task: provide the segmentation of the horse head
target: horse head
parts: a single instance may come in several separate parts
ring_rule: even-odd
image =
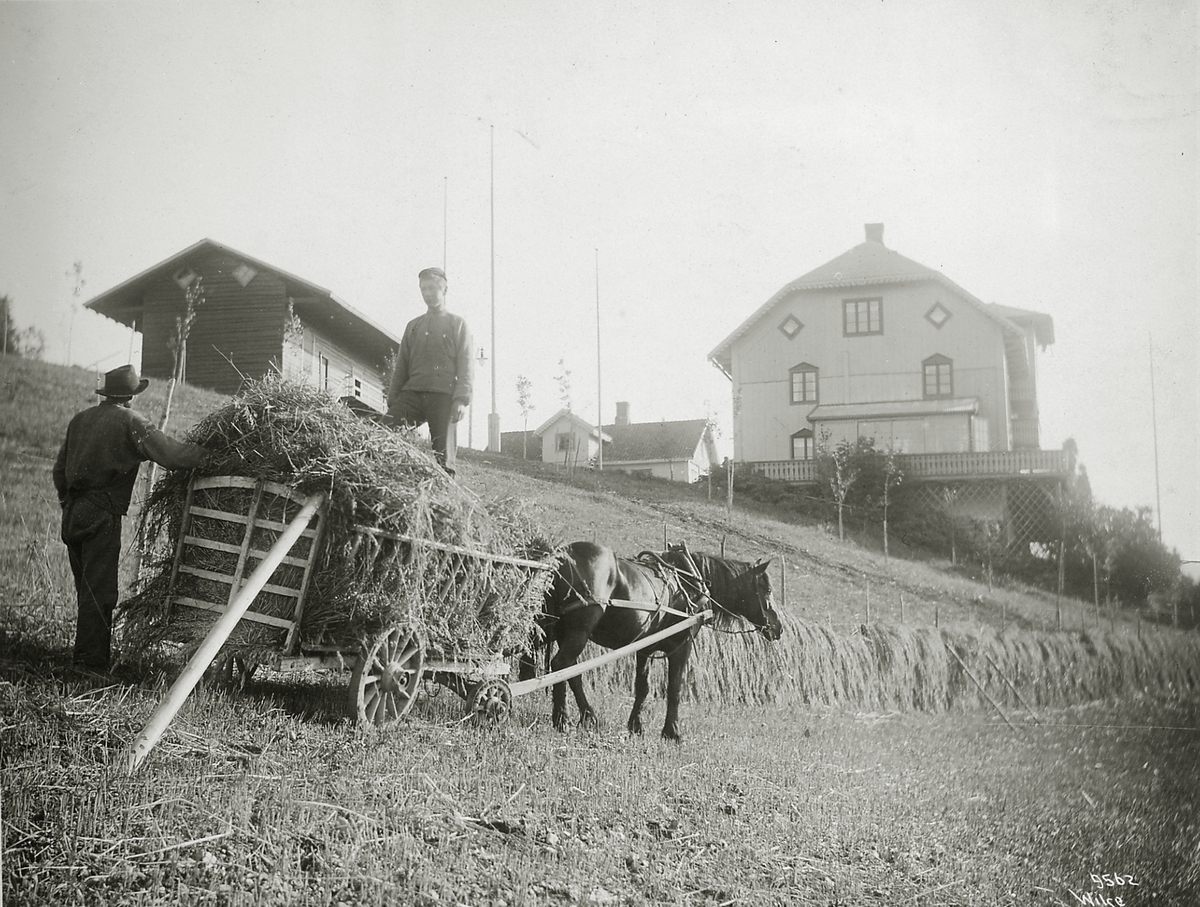
[[[758,631],[763,637],[771,641],[778,640],[782,634],[782,624],[778,615],[774,608],[774,601],[768,569],[770,565],[770,560],[763,560],[737,577],[737,584],[741,592],[739,596],[738,610]]]

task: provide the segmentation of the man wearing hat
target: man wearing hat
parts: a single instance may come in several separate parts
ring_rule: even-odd
[[[141,463],[149,459],[168,469],[193,468],[203,465],[209,456],[205,447],[169,438],[148,419],[131,408],[132,398],[145,390],[150,381],[140,378],[132,365],[125,365],[107,372],[104,386],[95,392],[103,399],[96,405],[73,416],[53,470],[53,479],[63,511],[61,537],[66,545],[77,589],[78,616],[74,655],[75,665],[104,672],[109,665],[112,615],[118,600],[118,576],[122,516],[127,512]]]
[[[472,339],[464,318],[446,311],[447,280],[442,268],[426,268],[418,274],[420,291],[428,311],[409,322],[404,332],[387,396],[388,416],[396,424],[414,427],[428,423],[433,451],[438,461],[450,475],[454,475],[456,452],[456,425],[463,416],[472,396]]]

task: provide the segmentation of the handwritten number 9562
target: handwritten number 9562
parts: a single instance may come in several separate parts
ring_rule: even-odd
[[[1133,887],[1140,887],[1140,883],[1138,883],[1133,875],[1121,874],[1098,874],[1092,873],[1090,877],[1093,884],[1098,888]]]

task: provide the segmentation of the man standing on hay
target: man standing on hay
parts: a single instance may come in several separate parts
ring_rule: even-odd
[[[78,596],[78,616],[73,662],[86,669],[106,671],[109,665],[112,615],[118,600],[118,576],[122,518],[127,511],[141,463],[149,459],[169,470],[202,466],[209,457],[206,448],[170,438],[152,424],[149,419],[131,408],[133,397],[143,392],[150,382],[140,378],[132,365],[124,365],[106,373],[104,387],[95,391],[103,398],[99,404],[73,416],[53,470],[53,479],[63,511],[61,536],[67,548]]]
[[[413,427],[428,423],[432,448],[439,464],[452,476],[455,472],[457,423],[461,420],[472,398],[472,339],[464,318],[446,311],[447,279],[441,268],[426,268],[418,274],[420,291],[428,309],[426,313],[410,321],[404,332],[387,396],[388,416],[394,424]]]

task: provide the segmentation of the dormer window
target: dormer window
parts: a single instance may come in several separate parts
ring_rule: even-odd
[[[790,404],[814,404],[818,402],[818,387],[819,369],[805,361],[790,369]]]
[[[870,298],[848,299],[843,300],[843,330],[844,336],[858,336],[882,334],[882,299],[878,297]]]
[[[952,360],[942,354],[936,354],[923,361],[923,394],[926,399],[943,398],[949,398],[953,396],[953,367]]]

